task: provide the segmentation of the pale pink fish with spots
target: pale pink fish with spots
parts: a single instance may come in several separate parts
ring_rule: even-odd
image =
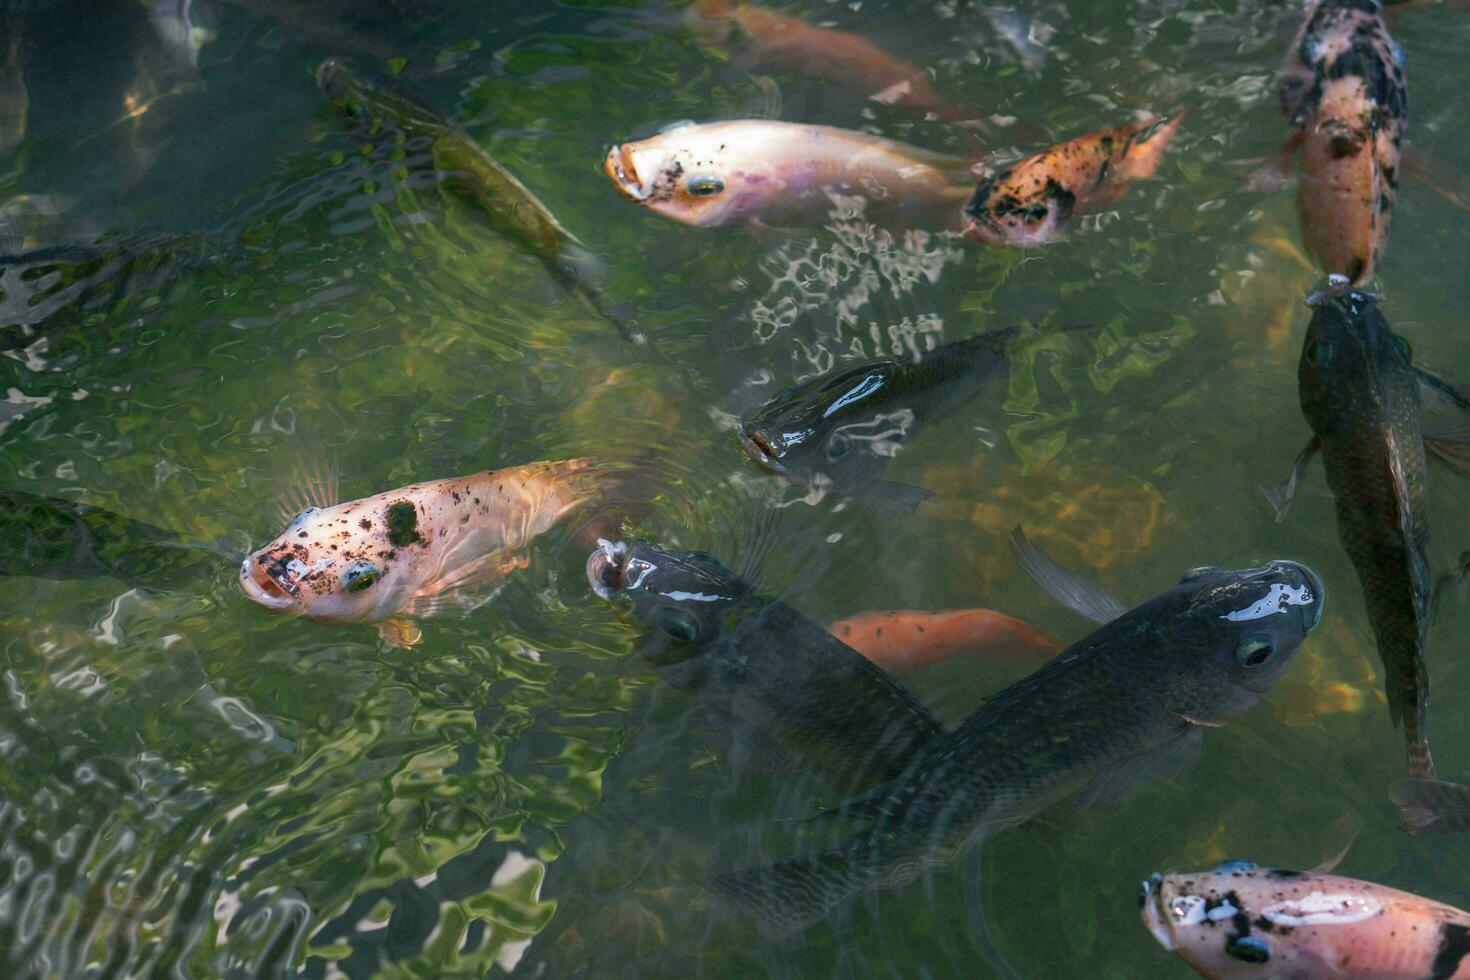
[[[1245,861],[1226,861],[1208,872],[1156,874],[1144,882],[1141,909],[1145,925],[1165,949],[1175,952],[1200,975],[1221,980],[1248,978],[1295,980],[1425,980],[1470,980],[1470,912],[1378,884],[1329,874],[1262,868]]]
[[[310,506],[293,519],[279,537],[243,560],[239,584],[249,598],[266,608],[325,623],[375,622],[384,640],[397,646],[411,646],[421,634],[411,620],[450,606],[468,607],[484,600],[511,570],[525,565],[528,542],[610,486],[608,472],[589,459],[543,462],[416,484],[336,505]]]
[[[668,218],[693,226],[710,227],[754,221],[785,225],[820,221],[834,208],[833,193],[865,197],[869,217],[897,216],[933,226],[958,228],[958,208],[968,195],[969,167],[964,161],[877,136],[832,127],[763,120],[736,120],[669,127],[651,138],[612,147],[604,162],[604,170],[622,196]]]

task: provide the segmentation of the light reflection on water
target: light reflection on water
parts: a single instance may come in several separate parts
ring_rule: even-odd
[[[23,25],[30,131],[0,167],[0,253],[32,253],[0,274],[0,488],[98,506],[176,535],[205,558],[165,582],[118,569],[2,580],[0,608],[0,949],[7,975],[667,975],[973,975],[981,914],[1016,966],[1031,976],[1184,975],[1137,924],[1134,883],[1149,871],[1241,857],[1290,866],[1318,863],[1341,813],[1358,810],[1367,825],[1343,870],[1464,905],[1465,840],[1409,841],[1382,793],[1400,766],[1364,615],[1320,479],[1305,484],[1290,521],[1277,527],[1255,487],[1281,479],[1308,432],[1296,409],[1295,366],[1313,274],[1300,256],[1290,196],[1247,192],[1240,179],[1284,138],[1271,80],[1300,14],[1294,4],[1013,4],[1036,48],[1000,7],[807,4],[801,12],[892,43],[951,99],[1018,119],[998,140],[1030,150],[1022,124],[1069,136],[1152,110],[1194,109],[1162,172],[1057,247],[1020,254],[975,249],[938,234],[891,233],[848,214],[822,230],[700,231],[661,220],[619,199],[596,168],[607,145],[672,121],[748,114],[767,90],[661,6],[296,4],[221,2],[197,71],[167,59],[139,4],[88,20],[78,3],[30,4]],[[702,876],[838,838],[844,827],[789,823],[837,800],[808,774],[731,773],[708,745],[684,693],[666,686],[631,653],[628,628],[588,591],[572,528],[548,532],[491,605],[429,622],[413,651],[383,648],[372,630],[273,618],[238,595],[233,561],[279,531],[275,501],[299,482],[304,460],[336,468],[345,498],[492,466],[590,454],[629,460],[654,498],[628,533],[714,553],[822,623],[866,609],[992,606],[1075,640],[1086,627],[1049,603],[1010,561],[1004,536],[1021,522],[1050,550],[1137,602],[1176,580],[1183,568],[1290,556],[1312,564],[1333,591],[1327,619],[1266,705],[1211,738],[1200,770],[1103,812],[1053,811],[920,884],[859,905],[800,939],[766,943],[697,887]],[[857,358],[922,351],[990,328],[1027,325],[1003,396],[928,426],[889,474],[938,493],[916,514],[886,527],[830,498],[813,507],[744,463],[731,424],[780,388]],[[653,346],[633,349],[428,180],[399,177],[344,136],[311,80],[320,58],[344,52],[377,64],[403,57],[405,79],[463,125],[608,261],[610,292],[635,304]],[[1470,364],[1456,339],[1470,223],[1420,184],[1405,184],[1384,269],[1385,311],[1433,371],[1464,383]],[[1402,12],[1393,29],[1410,54],[1414,143],[1440,162],[1464,153],[1461,59],[1470,19],[1438,9]],[[778,73],[783,118],[858,127],[954,154],[973,151],[975,134]],[[1456,638],[1466,630],[1464,595],[1449,596],[1434,629],[1435,746],[1447,769],[1470,759]],[[972,658],[905,679],[950,724],[1021,670]],[[1465,489],[1436,473],[1431,482],[1437,568],[1464,549]]]

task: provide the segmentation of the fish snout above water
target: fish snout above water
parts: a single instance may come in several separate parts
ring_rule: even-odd
[[[274,610],[286,610],[296,602],[294,595],[298,587],[294,577],[280,580],[272,575],[264,558],[257,555],[250,555],[243,559],[240,570],[240,584],[247,597],[261,606]]]
[[[741,445],[748,457],[764,470],[777,475],[786,473],[788,468],[781,458],[785,455],[786,446],[780,436],[761,426],[750,424],[743,424],[739,434]]]

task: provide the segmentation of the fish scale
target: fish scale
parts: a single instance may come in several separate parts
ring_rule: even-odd
[[[1320,618],[1323,589],[1313,573],[1296,563],[1276,562],[1263,567],[1232,572],[1209,568],[1194,569],[1180,584],[1096,630],[1034,674],[989,699],[951,735],[935,741],[879,799],[863,799],[847,812],[878,816],[872,826],[837,846],[764,866],[717,875],[710,884],[757,916],[768,930],[781,932],[813,923],[861,888],[895,888],[950,860],[964,848],[1031,817],[1085,786],[1082,802],[1111,802],[1149,779],[1176,774],[1192,764],[1202,726],[1220,725],[1254,705],[1286,667],[1300,642]],[[1272,652],[1250,669],[1237,662],[1243,648],[1264,641]],[[1279,585],[1303,599],[1256,612]]]
[[[1418,382],[1407,353],[1370,297],[1354,294],[1324,299],[1311,320],[1298,371],[1301,408],[1320,445],[1329,486],[1335,496],[1339,537],[1357,572],[1385,674],[1385,686],[1392,720],[1405,729],[1410,775],[1434,779],[1427,732],[1428,679],[1425,654],[1432,583],[1425,552],[1429,536],[1425,490],[1427,462],[1421,428]]]

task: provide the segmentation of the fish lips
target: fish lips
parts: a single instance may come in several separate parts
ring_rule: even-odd
[[[265,608],[281,611],[291,608],[296,604],[294,585],[289,586],[273,577],[254,556],[247,556],[242,563],[240,575],[240,586],[248,598]]]
[[[780,458],[782,450],[778,449],[779,441],[761,429],[749,426],[743,426],[738,433],[742,447],[748,456],[760,467],[770,473],[783,476],[789,474],[789,467]]]
[[[1164,879],[1162,874],[1155,872],[1143,881],[1140,899],[1140,907],[1143,920],[1149,931],[1165,950],[1173,951],[1176,945],[1170,926],[1164,898]]]
[[[626,565],[629,549],[625,543],[598,539],[598,548],[589,555],[585,567],[586,575],[590,586],[594,593],[606,600],[611,600],[623,589]]]
[[[652,187],[640,179],[638,164],[638,154],[626,145],[614,145],[605,157],[603,169],[616,188],[625,198],[636,203],[646,202],[652,194]]]

